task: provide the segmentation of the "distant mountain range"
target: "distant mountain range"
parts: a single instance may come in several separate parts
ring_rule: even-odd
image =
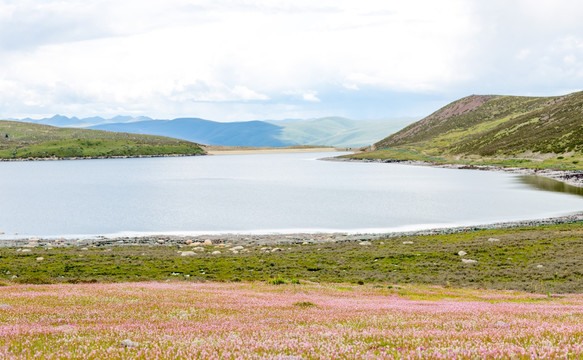
[[[147,117],[118,116],[108,119],[100,117],[81,118],[56,115],[55,116],[38,120],[27,118],[19,121],[63,127],[71,127],[140,134],[157,135],[171,137],[208,145],[270,147],[278,147],[298,145],[320,145],[342,147],[358,147],[367,146],[383,138],[386,134],[395,132],[416,120],[408,118],[377,120],[353,120],[340,117],[329,117],[314,119],[296,119],[265,121],[219,122],[196,118],[179,118],[171,120],[157,120]]]

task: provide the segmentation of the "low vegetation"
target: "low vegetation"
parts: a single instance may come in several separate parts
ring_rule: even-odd
[[[395,159],[400,160],[416,160],[474,165],[490,165],[571,170],[583,169],[583,128],[580,121],[583,116],[583,91],[564,96],[550,97],[486,96],[471,96],[461,99],[446,106],[427,117],[380,141],[374,145],[375,151],[355,155],[356,158]]]
[[[197,144],[186,141],[157,136],[141,135],[92,130],[53,127],[51,126],[9,121],[0,121],[0,159],[54,158],[112,157],[168,155],[193,155],[205,153],[203,149]]]
[[[566,293],[583,291],[583,271],[580,265],[583,261],[583,223],[547,226],[479,231],[456,234],[406,237],[372,241],[369,245],[356,242],[279,246],[282,251],[272,251],[274,246],[246,246],[244,251],[235,253],[220,245],[205,246],[199,249],[188,246],[155,246],[34,248],[24,249],[0,248],[0,281],[7,283],[43,284],[50,283],[124,282],[129,281],[169,280],[236,282],[261,281],[275,285],[307,282],[324,282],[365,284],[429,284],[458,287],[519,290],[542,293]],[[467,255],[459,256],[461,250]]]
[[[275,286],[263,283],[226,283],[147,282],[141,283],[28,286],[19,285],[0,288],[0,357],[10,359],[336,359],[580,359],[583,355],[583,296],[570,296],[538,295],[504,291],[469,290],[424,286],[362,286],[346,284],[293,284]]]

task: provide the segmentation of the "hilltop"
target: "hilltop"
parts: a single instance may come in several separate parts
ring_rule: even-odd
[[[575,169],[581,168],[583,161],[583,91],[567,95],[550,97],[533,97],[486,95],[472,95],[453,102],[421,120],[408,126],[376,143],[371,147],[377,151],[362,153],[354,157],[367,158],[409,160],[421,160],[446,163],[486,164],[542,168]]]
[[[106,157],[158,156],[165,155],[190,155],[203,154],[204,150],[196,143],[158,136],[141,135],[93,130],[65,128],[60,128],[52,126],[11,121],[0,121],[0,159],[53,158]]]

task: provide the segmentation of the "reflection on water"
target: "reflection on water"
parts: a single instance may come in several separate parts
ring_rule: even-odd
[[[567,184],[563,182],[556,180],[540,176],[528,175],[526,176],[522,176],[518,179],[524,184],[529,185],[537,189],[541,190],[557,192],[573,194],[583,196],[583,188]]]

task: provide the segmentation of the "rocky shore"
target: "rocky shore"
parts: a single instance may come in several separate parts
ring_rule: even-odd
[[[583,187],[583,170],[566,171],[562,170],[541,169],[537,169],[514,167],[505,167],[489,165],[476,165],[454,164],[444,164],[420,161],[384,159],[357,159],[351,158],[329,157],[320,160],[332,161],[355,162],[397,163],[408,165],[427,166],[443,168],[480,170],[485,171],[496,171],[516,174],[519,175],[533,175],[540,176],[560,181],[573,186],[579,187]]]
[[[194,246],[207,246],[224,244],[237,245],[289,245],[312,244],[343,242],[356,242],[413,236],[434,235],[460,233],[482,230],[557,224],[579,222],[583,221],[583,212],[564,216],[544,219],[504,222],[481,225],[437,228],[416,231],[354,234],[340,233],[322,233],[274,234],[251,235],[234,234],[184,236],[158,235],[135,237],[120,237],[110,238],[104,237],[77,239],[57,239],[25,238],[0,241],[0,247],[32,248],[37,247],[47,248],[66,247],[80,247],[143,246],[175,246],[179,247]]]

